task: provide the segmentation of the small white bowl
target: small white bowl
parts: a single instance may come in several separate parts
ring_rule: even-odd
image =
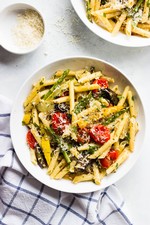
[[[144,155],[144,152],[142,146],[145,134],[145,118],[144,109],[139,95],[137,91],[134,86],[122,72],[112,65],[102,60],[96,58],[84,57],[78,56],[80,57],[74,57],[62,59],[51,63],[38,71],[31,76],[23,85],[20,90],[14,102],[13,109],[12,109],[10,125],[11,131],[11,135],[15,151],[18,157],[23,165],[31,175],[44,184],[54,189],[66,192],[79,193],[83,193],[100,190],[116,182],[124,176],[132,167],[135,163],[139,156],[142,151]],[[33,84],[39,80],[41,76],[45,76],[47,80],[52,75],[59,69],[65,69],[78,70],[84,68],[94,66],[97,71],[100,70],[105,74],[115,79],[115,84],[118,84],[120,91],[124,90],[125,86],[129,85],[132,91],[135,98],[135,102],[138,113],[137,119],[139,126],[139,131],[136,136],[135,145],[135,150],[130,156],[118,169],[116,173],[113,173],[105,177],[100,185],[97,185],[91,182],[82,182],[74,185],[71,181],[63,179],[61,180],[56,180],[52,179],[47,175],[46,170],[42,169],[38,166],[36,166],[31,163],[29,150],[26,143],[26,139],[27,127],[22,125],[22,120],[24,113],[23,107],[23,103],[25,99],[29,93]]]
[[[37,49],[41,44],[44,38],[45,30],[45,24],[44,19],[41,13],[33,6],[28,4],[22,3],[16,3],[18,4],[13,4],[6,7],[1,11],[0,16],[0,34],[1,32],[0,39],[0,44],[3,48],[12,53],[19,54],[24,54],[29,53]],[[25,10],[33,10],[37,12],[41,18],[43,23],[44,32],[39,41],[31,46],[24,46],[20,44],[17,44],[17,36],[15,33],[15,28],[16,30],[18,23],[19,25],[19,16],[25,12]]]
[[[96,24],[95,22],[92,23],[87,19],[85,5],[85,1],[83,0],[71,0],[72,5],[77,14],[84,24],[94,33],[105,40],[106,40],[114,44],[127,47],[139,47],[150,46],[150,38],[145,38],[138,36],[132,36],[128,37],[128,36],[120,32],[118,32],[118,34],[114,36],[109,32]]]

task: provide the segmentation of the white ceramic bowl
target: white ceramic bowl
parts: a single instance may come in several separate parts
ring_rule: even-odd
[[[44,38],[45,34],[45,23],[43,15],[42,15],[40,11],[33,6],[29,4],[21,3],[15,3],[17,4],[13,4],[9,5],[3,9],[0,13],[0,34],[1,32],[0,39],[0,45],[8,51],[12,53],[19,54],[24,54],[29,53],[37,49],[41,44]],[[19,16],[22,12],[23,14],[25,10],[33,10],[37,12],[42,19],[44,28],[44,32],[43,35],[39,41],[33,45],[29,47],[24,47],[19,44],[17,44],[17,37],[15,37],[15,33],[13,32],[15,28],[18,24],[18,14]]]
[[[142,146],[143,141],[144,137],[145,127],[145,118],[143,106],[139,95],[137,91],[133,85],[128,79],[125,75],[116,68],[110,64],[99,59],[86,57],[73,57],[59,60],[51,63],[32,75],[23,85],[20,90],[14,102],[13,109],[12,109],[10,126],[11,128],[11,135],[15,151],[18,157],[23,165],[28,171],[31,175],[44,184],[52,188],[66,192],[79,193],[84,193],[99,190],[104,188],[116,182],[121,178],[129,171],[136,161],[141,151],[143,151]],[[120,166],[116,173],[111,174],[103,179],[101,185],[97,185],[91,182],[83,182],[78,184],[74,184],[68,180],[53,180],[47,175],[45,170],[43,170],[39,167],[32,164],[30,160],[29,150],[26,142],[26,138],[27,128],[24,126],[22,126],[23,110],[23,103],[25,99],[30,91],[33,83],[34,83],[43,75],[48,78],[56,72],[56,70],[69,68],[72,70],[78,70],[86,67],[87,66],[94,66],[97,70],[101,70],[105,74],[114,78],[117,85],[118,83],[122,92],[126,85],[129,85],[135,97],[135,101],[136,107],[138,111],[138,115],[137,119],[139,124],[140,130],[136,137],[135,146],[135,150],[124,164]]]
[[[129,37],[126,35],[120,32],[115,36],[112,36],[112,34],[106,30],[102,28],[95,23],[94,22],[92,23],[88,20],[86,16],[86,12],[84,0],[71,0],[72,5],[74,9],[84,24],[94,33],[100,37],[114,44],[115,44],[128,47],[136,47],[149,46],[150,44],[150,38],[144,38],[136,36],[133,36]]]

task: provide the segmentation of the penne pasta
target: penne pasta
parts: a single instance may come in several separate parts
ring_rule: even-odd
[[[127,87],[125,88],[123,93],[121,97],[119,103],[118,101],[118,106],[123,106],[124,102],[125,103],[129,89],[129,86],[125,86]]]
[[[89,173],[90,174],[84,174],[76,176],[75,177],[73,180],[73,183],[76,183],[74,184],[85,181],[89,181],[93,180],[93,175]]]
[[[131,91],[128,91],[128,93],[127,97],[129,105],[130,113],[131,117],[136,117],[136,113],[137,115],[135,108],[134,99],[133,95]]]
[[[119,87],[115,82],[114,78],[108,76],[101,71],[97,71],[92,67],[88,69],[83,69],[75,71],[71,70],[61,71],[63,70],[56,71],[55,75],[59,79],[47,79],[43,77],[32,87],[31,91],[25,101],[24,106],[23,125],[27,126],[28,130],[26,138],[30,153],[30,158],[32,163],[43,168],[47,168],[47,174],[53,179],[59,180],[63,178],[71,180],[75,184],[81,182],[91,181],[98,185],[100,185],[104,177],[114,171],[127,159],[129,152],[133,152],[136,134],[139,128],[136,119],[137,114],[132,92],[127,85],[121,93]],[[92,1],[93,13],[96,6],[99,12],[98,0]],[[117,10],[116,15],[120,15]],[[115,86],[111,88],[113,82]],[[108,8],[103,9],[111,10]]]
[[[119,17],[117,22],[113,30],[112,31],[112,35],[116,35],[120,29],[122,25],[125,20],[127,15],[126,12],[123,12],[120,17]]]
[[[129,37],[136,35],[149,38],[150,37],[149,26],[146,24],[149,24],[149,0],[139,1],[132,0],[122,1],[118,2],[114,0],[102,2],[98,0],[84,0],[86,5],[86,10],[87,18],[88,18],[90,22],[94,22],[98,25],[112,34],[113,36],[118,34],[119,32],[123,33]]]

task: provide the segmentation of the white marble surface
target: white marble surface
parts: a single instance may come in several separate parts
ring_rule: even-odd
[[[47,0],[18,1],[14,0],[0,0],[0,11],[6,4],[17,2],[31,2],[40,8],[44,13],[47,23],[47,35],[41,47],[33,53],[24,56],[14,55],[9,53],[0,47],[0,94],[7,96],[13,101],[19,89],[25,80],[36,71],[51,61],[64,57],[79,55],[99,57],[113,64],[122,70],[130,79],[134,83],[138,90],[145,106],[147,125],[150,124],[150,103],[149,98],[150,76],[150,47],[136,48],[126,48],[111,44],[98,37],[86,28],[74,11],[69,0],[57,0],[53,1]],[[149,211],[150,207],[150,190],[149,173],[150,169],[149,154],[148,129],[143,148],[143,152],[131,171],[121,180],[116,183],[125,200],[126,204],[131,216],[134,220],[134,225],[146,225],[150,224],[150,215]]]

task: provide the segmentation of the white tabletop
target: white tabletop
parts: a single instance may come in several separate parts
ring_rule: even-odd
[[[0,47],[0,94],[4,95],[13,101],[19,89],[25,80],[36,71],[51,61],[64,57],[73,56],[94,56],[105,60],[113,64],[122,70],[136,86],[145,106],[147,123],[148,125],[150,122],[150,103],[149,99],[150,81],[149,70],[150,72],[150,47],[136,48],[130,48],[118,46],[107,42],[98,37],[86,28],[84,24],[80,20],[74,11],[69,0],[57,0],[53,1],[47,0],[27,0],[25,1],[9,0],[0,1],[0,11],[6,4],[17,2],[25,2],[34,4],[40,8],[44,13],[47,23],[47,34],[41,47],[33,53],[22,56],[16,55],[9,53]],[[135,225],[139,225],[143,224],[146,225],[150,224],[150,215],[149,211],[150,191],[149,173],[150,169],[149,154],[149,148],[148,135],[147,133],[143,147],[143,153],[129,173],[116,184],[123,196]]]

